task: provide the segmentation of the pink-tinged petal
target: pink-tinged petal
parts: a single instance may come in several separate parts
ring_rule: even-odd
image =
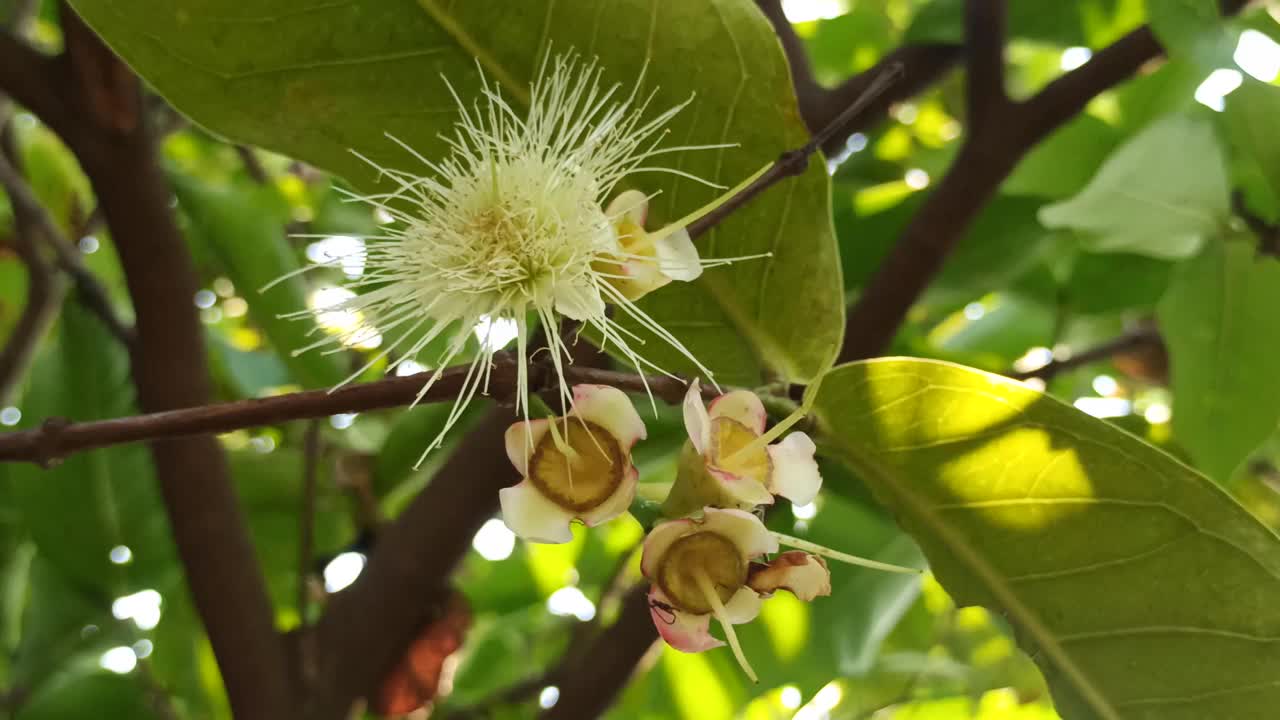
[[[513,533],[529,541],[554,544],[569,542],[573,537],[569,527],[574,515],[543,496],[528,479],[514,486],[500,490],[499,495],[503,521]]]
[[[720,509],[707,507],[704,511],[703,529],[716,532],[728,538],[735,544],[746,559],[750,559],[768,553],[778,552],[778,541],[767,529],[758,517],[751,513],[735,509]]]
[[[731,624],[742,624],[750,622],[758,616],[762,605],[759,593],[748,587],[740,587],[725,605],[726,615]]]
[[[723,646],[723,642],[714,637],[709,633],[711,615],[694,615],[674,608],[656,585],[651,588],[649,595],[650,611],[654,624],[664,641],[673,648],[682,652],[695,653]]]
[[[582,384],[573,386],[574,414],[607,430],[617,440],[623,451],[629,451],[637,441],[646,438],[646,429],[643,421],[630,400],[621,390],[603,385]]]
[[[745,390],[736,390],[713,399],[709,407],[709,417],[713,419],[719,417],[725,417],[733,420],[743,425],[758,435],[764,433],[767,417],[763,404],[755,393]]]
[[[697,250],[686,229],[682,228],[658,238],[654,244],[654,250],[660,272],[670,279],[682,281],[693,281],[702,274],[702,267]]]
[[[616,266],[619,274],[626,275],[625,280],[614,280],[615,287],[621,291],[628,300],[636,300],[670,283],[671,278],[661,273],[656,262],[645,259],[629,259]]]
[[[579,518],[589,527],[593,527],[613,519],[626,512],[634,499],[638,480],[638,470],[632,465],[626,471],[618,487],[611,496],[600,505],[586,512]]]
[[[729,495],[743,504],[752,506],[773,504],[774,497],[763,484],[755,479],[739,476],[708,464],[706,468],[708,472]]]
[[[751,569],[748,580],[748,586],[762,595],[769,595],[781,588],[789,590],[798,598],[805,601],[810,601],[819,596],[827,596],[831,594],[831,587],[829,570],[823,558],[800,551],[787,551],[779,555],[766,565],[754,564]]]
[[[642,574],[651,580],[656,577],[657,568],[663,556],[672,544],[677,540],[695,529],[695,521],[686,518],[663,522],[655,525],[645,538],[643,544],[641,566]]]
[[[527,475],[527,461],[547,430],[548,420],[544,419],[517,422],[510,426],[505,433],[505,443],[507,455],[519,474],[523,476]]]
[[[700,455],[705,455],[706,448],[710,446],[710,418],[702,399],[699,380],[695,378],[690,384],[683,403],[683,416],[685,425],[694,447]]]
[[[767,448],[772,462],[772,469],[768,483],[768,490],[774,494],[782,496],[799,505],[805,505],[813,501],[821,488],[822,480],[814,455],[816,448],[812,440],[803,432],[794,432],[778,443]]]
[[[616,196],[609,204],[605,212],[610,219],[615,224],[622,220],[627,220],[642,228],[647,214],[648,198],[646,194],[637,190],[627,190]]]

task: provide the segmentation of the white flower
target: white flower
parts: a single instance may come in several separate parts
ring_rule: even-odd
[[[684,518],[657,524],[644,540],[641,571],[652,584],[649,596],[651,616],[665,643],[682,652],[699,652],[724,645],[709,633],[710,617],[718,619],[738,662],[753,681],[755,676],[741,649],[732,626],[752,621],[759,614],[761,599],[781,588],[789,589],[803,601],[830,594],[830,578],[825,562],[819,557],[796,551],[784,552],[767,565],[751,562],[758,557],[779,551],[778,537],[768,531],[758,517],[743,510],[705,508],[701,519]]]
[[[590,328],[638,368],[660,369],[634,351],[635,338],[606,314],[606,303],[672,345],[703,372],[711,373],[673,336],[634,304],[634,300],[670,281],[696,279],[703,267],[725,263],[725,259],[701,261],[683,226],[703,211],[650,233],[643,228],[648,195],[631,189],[609,201],[623,178],[645,172],[664,172],[699,180],[682,171],[654,166],[647,161],[660,154],[725,146],[657,148],[663,127],[687,102],[645,119],[647,100],[601,84],[601,69],[568,56],[546,61],[532,87],[529,112],[522,117],[487,81],[473,107],[458,101],[461,114],[446,157],[432,160],[401,144],[422,166],[420,173],[374,166],[397,186],[390,192],[360,197],[396,220],[383,234],[365,238],[365,275],[350,284],[366,291],[324,311],[353,313],[385,336],[398,335],[346,383],[390,353],[437,368],[423,386],[423,395],[465,348],[473,328],[481,321],[515,323],[519,371],[516,410],[528,414],[529,317],[536,317],[546,336],[562,399],[572,401],[561,364],[569,353],[558,322],[563,316]],[[485,389],[494,348],[483,342],[445,428],[427,449],[435,448],[478,390]],[[362,327],[298,350],[348,343],[370,329]],[[448,341],[438,357],[416,359],[416,355],[439,337]]]
[[[512,532],[528,540],[546,543],[562,543],[573,540],[569,525],[575,519],[593,527],[627,511],[635,495],[638,472],[631,461],[631,447],[646,436],[645,426],[626,395],[615,388],[598,385],[577,385],[573,387],[574,410],[565,417],[524,421],[511,425],[506,434],[506,448],[509,459],[524,478],[522,482],[499,492],[503,519]]]
[[[690,437],[680,460],[676,482],[663,508],[668,517],[686,515],[705,506],[732,507],[747,510],[774,503],[774,496],[782,496],[801,506],[812,502],[821,488],[822,480],[814,455],[817,447],[804,432],[793,432],[777,443],[767,446],[761,438],[765,431],[767,416],[761,400],[751,391],[737,390],[716,397],[708,408],[703,403],[700,386],[696,379],[691,384],[684,400],[683,413],[686,429]]]

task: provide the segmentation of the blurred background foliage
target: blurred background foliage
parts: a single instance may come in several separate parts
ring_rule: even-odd
[[[1028,370],[1149,325],[1183,263],[1200,252],[1196,238],[1170,255],[1165,227],[1160,212],[1117,212],[1106,207],[1108,185],[1089,196],[1092,183],[1128,183],[1145,162],[1211,184],[1212,158],[1223,157],[1228,177],[1193,197],[1169,197],[1227,216],[1231,193],[1263,222],[1280,221],[1279,134],[1249,135],[1279,105],[1280,9],[1262,4],[1227,22],[1198,23],[1162,0],[1083,0],[1051,3],[1013,2],[1007,55],[1011,95],[1025,97],[1148,20],[1175,52],[1102,97],[1025,159],[980,217],[897,339],[896,351],[1006,373]],[[126,446],[73,457],[51,469],[0,464],[0,713],[25,720],[73,717],[91,707],[98,717],[207,718],[227,714],[213,658],[188,601],[144,447]],[[738,630],[762,680],[750,685],[725,651],[690,655],[656,648],[611,715],[618,718],[1034,720],[1056,718],[1039,672],[1013,644],[1003,620],[979,608],[957,609],[937,583],[833,566],[834,597],[807,605],[783,594],[765,604],[761,620]],[[278,316],[344,297],[338,284],[363,272],[357,258],[259,293],[264,284],[307,263],[349,254],[385,220],[343,199],[341,181],[288,158],[228,144],[188,123],[157,100],[152,109],[166,129],[162,155],[204,287],[193,299],[204,321],[219,400],[248,398],[333,384],[360,366],[383,336],[335,354],[289,352],[311,342],[309,324]],[[449,689],[435,714],[479,708],[497,718],[522,718],[555,701],[556,689],[536,682],[578,635],[617,612],[620,588],[637,575],[641,525],[628,517],[559,547],[519,544],[496,518],[483,526],[456,582],[471,605],[475,624],[450,665]],[[898,106],[877,130],[850,136],[844,152],[828,159],[846,292],[852,300],[952,159],[962,135],[961,79],[957,76]],[[345,586],[359,573],[372,531],[425,485],[445,452],[413,470],[421,445],[443,422],[444,407],[421,407],[318,420],[317,562],[305,570],[316,598]],[[0,412],[5,428],[28,428],[49,417],[106,418],[136,413],[125,352],[70,295],[23,388]],[[241,430],[222,436],[282,628],[297,627],[298,523],[307,424]],[[822,82],[835,85],[905,42],[960,42],[960,0],[790,0],[784,4]],[[1155,343],[1056,374],[1046,390],[1185,458],[1198,439],[1173,433],[1174,407],[1192,406],[1197,388],[1170,388],[1167,353]],[[16,113],[16,145],[32,186],[122,309],[129,300],[107,230],[88,220],[95,203],[73,157],[31,114]],[[919,552],[846,470],[825,466],[828,492],[810,506],[782,508],[768,517],[774,528],[850,552],[893,562],[922,563]],[[1280,525],[1280,437],[1272,435],[1241,466],[1216,478],[1259,518]],[[683,432],[677,413],[663,408],[638,456],[645,482],[670,482]],[[14,253],[0,245],[0,338],[8,336],[26,295],[26,272]],[[1271,359],[1280,354],[1280,334],[1253,327],[1242,342]],[[48,50],[61,43],[55,13],[45,11],[31,33]],[[1177,114],[1196,128],[1161,139],[1146,132]],[[363,318],[336,311],[322,317],[322,333],[359,325]],[[12,214],[0,198],[0,239],[11,232]],[[385,360],[358,379],[382,377]]]

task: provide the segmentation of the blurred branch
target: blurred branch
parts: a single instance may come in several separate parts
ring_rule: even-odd
[[[28,461],[46,464],[75,452],[124,443],[220,433],[246,427],[277,424],[289,421],[409,405],[422,389],[424,379],[420,374],[354,385],[332,391],[317,390],[149,413],[101,421],[75,423],[62,419],[50,419],[38,429],[0,434],[0,461]],[[684,381],[667,376],[646,376],[568,365],[564,369],[567,382],[605,384],[635,392],[644,392],[646,383],[655,396],[675,406],[681,402],[686,389]],[[490,393],[499,398],[508,398],[515,392],[517,367],[508,354],[496,355],[489,384]],[[427,403],[454,399],[461,389],[469,368],[466,364],[446,369],[433,387],[421,399]],[[539,365],[533,365],[529,374],[530,392],[537,392],[555,382],[554,377]],[[708,385],[707,394],[715,393]]]
[[[1009,103],[1005,87],[1004,53],[1006,40],[1005,28],[1007,11],[1005,0],[967,0],[965,7],[966,67],[967,71],[966,90],[967,120],[972,132],[992,132],[999,126],[1002,113],[1007,110]]]
[[[650,614],[647,583],[640,583],[626,594],[619,617],[613,625],[597,635],[592,643],[582,652],[566,658],[563,664],[554,670],[552,676],[560,691],[558,702],[540,716],[544,720],[572,720],[601,717],[633,675],[637,666],[659,636]]]
[[[482,524],[497,511],[497,490],[517,483],[519,478],[506,455],[504,438],[506,429],[515,419],[510,410],[494,406],[461,442],[442,468],[397,519],[382,529],[367,566],[354,584],[333,596],[317,627],[318,639],[317,676],[309,694],[304,716],[315,720],[344,720],[356,699],[370,695],[399,661],[409,643],[437,609],[444,606],[450,594],[449,579]]]
[[[864,98],[877,78],[899,69],[897,81],[875,96],[867,99],[861,111],[843,119],[834,127],[820,147],[828,155],[835,155],[841,151],[851,134],[868,129],[884,117],[892,105],[915,95],[937,82],[961,57],[962,49],[959,45],[943,44],[905,45],[887,54],[874,66],[846,80],[835,88],[826,88],[817,82],[802,42],[783,13],[780,0],[756,0],[759,7],[773,25],[788,59],[801,115],[810,131],[815,133],[832,125],[844,110]]]
[[[303,442],[303,471],[301,501],[299,512],[299,538],[298,583],[296,591],[296,605],[301,624],[306,625],[308,615],[309,581],[312,571],[314,551],[314,526],[319,469],[322,452],[322,441],[319,421],[314,419],[307,422]]]
[[[44,257],[39,246],[39,235],[47,234],[49,226],[47,212],[34,195],[16,166],[17,154],[14,147],[11,125],[8,121],[6,109],[0,108],[0,187],[7,193],[14,217],[14,250],[27,269],[28,279],[26,301],[15,325],[0,353],[0,406],[8,404],[30,367],[40,343],[55,319],[66,288]]]
[[[234,147],[247,173],[254,182],[260,184],[270,184],[270,178],[264,167],[252,148],[244,145],[237,144]]]
[[[845,340],[838,360],[844,362],[876,356],[888,348],[911,307],[935,277],[975,217],[1027,152],[1083,109],[1089,100],[1133,75],[1143,64],[1163,53],[1150,29],[1144,26],[1096,53],[1088,62],[1054,80],[1033,97],[1020,103],[1003,101],[1003,73],[997,67],[1003,44],[1004,3],[1000,0],[969,0],[966,6],[966,56],[969,67],[968,88],[970,126],[954,163],[908,224],[892,251],[876,272],[847,316]],[[1223,0],[1223,13],[1237,13],[1248,0]]]
[[[1161,343],[1161,338],[1157,330],[1152,326],[1144,325],[1096,346],[1071,355],[1061,360],[1053,360],[1042,366],[1029,371],[1008,373],[1009,377],[1019,380],[1037,378],[1047,382],[1061,373],[1097,362],[1109,359],[1114,356]]]
[[[1269,223],[1250,210],[1247,206],[1242,192],[1237,191],[1232,194],[1232,203],[1234,212],[1243,220],[1251,232],[1257,236],[1259,244],[1259,252],[1264,255],[1280,258],[1280,225]]]

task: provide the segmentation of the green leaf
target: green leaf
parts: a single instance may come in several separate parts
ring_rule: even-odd
[[[1032,195],[1055,199],[1069,197],[1083,190],[1111,152],[1119,143],[1121,133],[1112,126],[1093,116],[1082,114],[1060,128],[1032,149],[1001,186],[1001,192],[1011,195]]]
[[[1200,256],[1179,266],[1159,309],[1160,324],[1170,353],[1175,411],[1173,420],[1175,434],[1202,471],[1223,482],[1250,453],[1275,431],[1280,420],[1280,377],[1275,370],[1280,347],[1280,260],[1256,257],[1252,242],[1229,241],[1209,244]]]
[[[1274,131],[1274,120],[1280,116],[1280,87],[1249,80],[1227,98],[1224,116],[1230,139],[1235,151],[1235,161],[1251,165],[1264,180],[1273,202],[1280,202],[1280,135]]]
[[[1124,144],[1110,156],[1087,187],[1071,199],[1043,208],[1038,216],[1047,227],[1072,229],[1082,233],[1085,248],[1095,252],[1131,252],[1159,258],[1174,259],[1195,255],[1206,238],[1218,233],[1229,217],[1229,186],[1222,152],[1209,122],[1180,115],[1167,117]]]
[[[891,358],[844,365],[825,378],[815,409],[829,447],[861,475],[921,546],[937,578],[959,605],[983,605],[1002,615],[1016,628],[1018,641],[1046,673],[1059,713],[1067,720],[1200,720],[1207,717],[1269,717],[1280,695],[1275,679],[1273,638],[1280,636],[1280,540],[1208,479],[1113,426],[1008,379],[937,361]]]
[[[160,585],[175,578],[176,559],[146,446],[132,443],[74,455],[46,471],[32,464],[7,464],[0,468],[10,479],[10,490],[25,524],[43,556],[77,582],[102,591],[134,592],[134,584]],[[29,388],[23,399],[22,427],[33,427],[52,416],[84,421],[127,416],[136,413],[126,351],[95,317],[73,300],[64,305],[56,343],[49,343],[33,368]],[[112,548],[123,544],[131,549],[134,557],[128,566],[113,565],[108,556]]]
[[[307,334],[315,327],[312,321],[279,317],[285,314],[306,309],[306,285],[301,277],[292,277],[264,292],[259,292],[265,285],[299,268],[299,263],[287,242],[285,226],[288,221],[288,210],[273,188],[212,187],[193,178],[172,174],[172,181],[181,206],[191,223],[191,230],[219,256],[234,284],[245,294],[249,316],[263,331],[298,383],[309,388],[334,386],[345,377],[339,358],[316,351],[294,356],[292,351],[312,344],[315,338]]]
[[[442,137],[458,116],[441,74],[468,104],[480,91],[477,64],[517,104],[527,97],[529,80],[547,49],[599,58],[606,82],[619,82],[627,93],[647,61],[644,89],[657,89],[648,107],[656,113],[696,95],[696,100],[669,125],[673,144],[737,143],[737,147],[665,157],[675,169],[732,186],[809,137],[796,108],[785,58],[769,24],[750,0],[683,3],[630,0],[606,5],[539,0],[515,4],[366,0],[347,3],[274,2],[266,5],[217,0],[177,8],[165,0],[78,0],[74,7],[124,58],[181,111],[220,135],[275,150],[339,173],[365,191],[384,192],[373,171],[349,152],[353,147],[388,168],[421,167],[384,135],[390,133],[432,159],[446,152]],[[828,181],[824,163],[816,159],[805,174],[766,193],[698,242],[704,258],[773,252],[773,257],[710,271],[693,284],[676,283],[644,299],[643,308],[729,383],[757,384],[766,369],[796,381],[811,378],[835,355],[844,326],[839,267],[829,219]],[[660,192],[651,209],[655,221],[670,221],[712,200],[719,192],[674,176],[645,174],[635,178],[648,193]],[[646,357],[675,372],[693,369],[672,350],[652,337],[643,347]]]
[[[1154,307],[1167,288],[1173,263],[1141,255],[1122,253],[1095,254],[1086,252],[1078,255],[1072,264],[1070,276],[1063,289],[1064,299],[1073,311],[1086,314],[1098,314],[1131,309],[1148,309]]]
[[[1216,3],[1202,0],[1146,0],[1150,25],[1157,38],[1170,55],[1189,59],[1208,69],[1233,67],[1232,60],[1234,38],[1223,22]]]

